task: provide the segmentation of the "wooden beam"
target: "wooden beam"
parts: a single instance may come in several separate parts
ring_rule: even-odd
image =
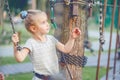
[[[36,9],[36,0],[32,0],[32,9]]]

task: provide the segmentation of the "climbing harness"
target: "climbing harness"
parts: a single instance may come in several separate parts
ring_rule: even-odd
[[[10,11],[8,0],[5,0],[5,4],[8,15],[12,26],[13,33],[15,33],[15,30],[13,21]],[[20,52],[21,48],[18,44],[17,42],[17,50],[19,50]]]

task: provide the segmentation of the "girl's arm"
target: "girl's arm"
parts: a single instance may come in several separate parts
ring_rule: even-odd
[[[21,51],[17,50],[17,44],[19,41],[18,34],[13,34],[12,39],[12,40],[14,47],[14,55],[17,62],[21,62],[24,61],[27,56],[29,52],[29,49],[25,48],[24,48],[20,50]]]
[[[58,50],[62,51],[60,52],[68,53],[72,50],[74,43],[75,39],[71,39],[71,37],[65,45],[59,42],[58,41],[57,46]]]
[[[72,49],[74,45],[75,39],[79,37],[81,33],[80,29],[78,28],[74,28],[71,34],[70,35],[69,39],[65,45],[59,42],[58,41],[57,46],[58,50],[59,50],[65,53],[69,53]]]

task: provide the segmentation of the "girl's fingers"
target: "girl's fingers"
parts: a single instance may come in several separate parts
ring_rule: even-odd
[[[73,33],[77,34],[78,36],[79,34],[80,36],[81,32],[79,28],[74,28]]]
[[[74,32],[78,35],[80,35],[80,31],[77,27]]]
[[[81,34],[81,32],[79,28],[75,28],[72,30],[72,34],[71,35],[73,39],[74,37],[74,39],[79,37]]]
[[[12,41],[15,42],[19,42],[19,38],[17,33],[16,33],[12,35]]]

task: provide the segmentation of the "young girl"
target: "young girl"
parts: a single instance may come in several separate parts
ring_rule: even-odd
[[[49,26],[48,19],[46,13],[38,10],[27,10],[29,11],[25,11],[21,12],[21,18],[25,20],[25,26],[27,30],[31,33],[32,37],[27,40],[25,45],[24,46],[20,51],[18,50],[17,49],[17,44],[19,41],[18,35],[17,34],[13,34],[12,39],[14,46],[14,55],[17,61],[20,62],[24,61],[24,60],[28,54],[30,57],[30,59],[33,65],[35,77],[34,75],[33,80],[50,80],[49,76],[55,75],[55,74],[59,73],[59,68],[58,57],[56,53],[56,49],[60,51],[65,53],[69,53],[71,51],[74,44],[75,39],[79,36],[80,36],[81,32],[80,32],[79,28],[77,28],[73,29],[72,33],[71,33],[68,41],[65,45],[61,43],[51,35],[47,35],[50,29],[50,24]],[[76,32],[77,29],[77,34]]]

